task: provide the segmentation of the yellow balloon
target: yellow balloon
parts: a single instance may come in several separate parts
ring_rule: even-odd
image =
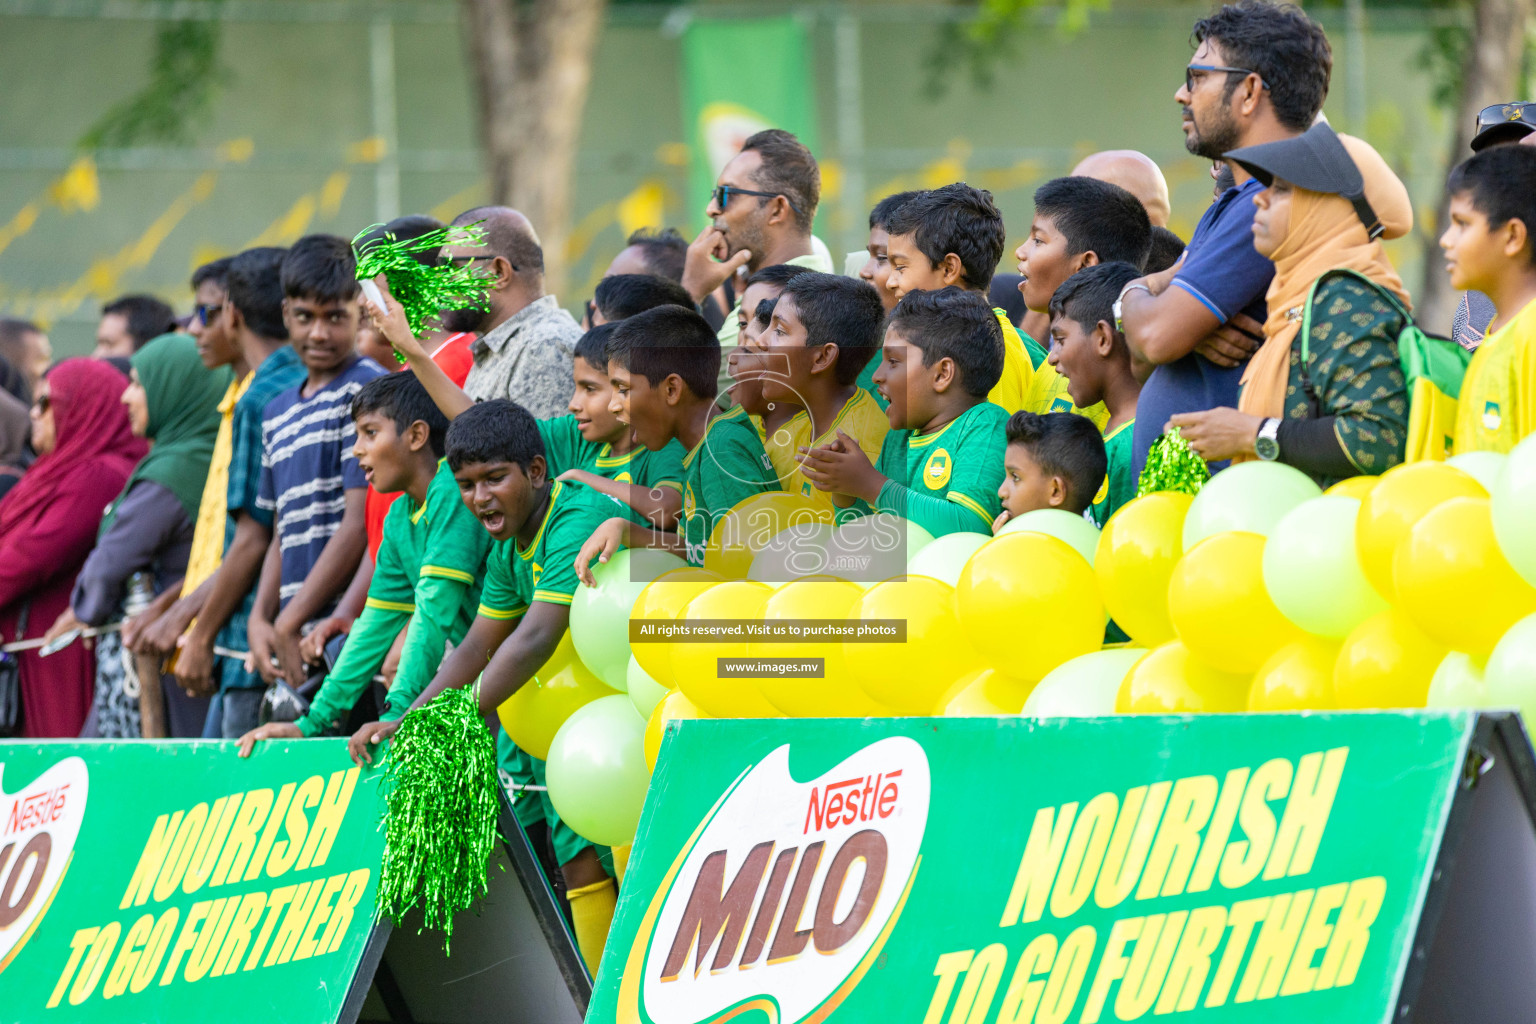
[[[1149,652],[1139,660],[1126,676],[1116,697],[1115,708],[1118,713],[1145,714],[1238,712],[1245,709],[1249,680],[1246,676],[1219,671],[1194,657],[1180,641],[1172,641]]]
[[[784,530],[803,523],[833,523],[831,512],[797,493],[770,491],[755,494],[739,502],[716,521],[705,553],[704,568],[729,580],[745,580],[756,555],[767,543]]]
[[[1391,602],[1396,600],[1393,576],[1396,550],[1415,524],[1437,505],[1454,497],[1489,497],[1486,488],[1471,476],[1442,462],[1420,461],[1397,466],[1380,477],[1378,483],[1364,496],[1356,522],[1356,543],[1361,566],[1367,578],[1382,597]]]
[[[1352,497],[1361,500],[1373,489],[1380,480],[1381,476],[1355,476],[1340,481],[1324,491],[1324,495]]]
[[[981,667],[981,659],[964,638],[955,610],[954,589],[930,577],[912,575],[905,578],[878,583],[863,595],[852,617],[905,621],[905,641],[883,640],[843,643],[847,665],[866,694],[873,700],[906,715],[931,715],[936,700],[960,674]]]
[[[631,612],[631,619],[659,623],[671,623],[689,602],[713,585],[724,581],[721,577],[697,567],[687,567],[664,573],[645,587],[640,593]],[[636,642],[631,645],[632,654],[649,675],[664,686],[675,688],[676,683],[671,663],[672,642]]]
[[[847,662],[841,640],[808,640],[791,643],[748,643],[749,656],[760,658],[823,658],[823,678],[765,677],[754,680],[763,696],[779,711],[790,717],[852,717],[891,716],[894,712],[873,700],[859,687]],[[856,607],[866,591],[858,584],[829,577],[814,577],[782,584],[768,599],[763,611],[764,623],[788,620],[856,619]]]
[[[1036,682],[1069,659],[1101,649],[1107,620],[1093,569],[1077,550],[1055,537],[1037,533],[1016,533],[998,536],[981,548],[968,562],[955,589],[960,620],[967,636],[990,666],[1015,679]]]
[[[668,722],[676,720],[702,719],[709,717],[702,712],[684,695],[676,691],[670,691],[653,709],[645,727],[642,740],[644,757],[650,771],[654,771],[662,739]]]
[[[1430,681],[1448,649],[1427,637],[1399,610],[1390,609],[1365,621],[1344,640],[1334,670],[1334,694],[1337,707],[1344,709],[1411,708],[1425,707]]]
[[[680,689],[709,716],[721,718],[765,718],[780,717],[779,713],[759,692],[752,678],[720,677],[718,660],[722,658],[748,658],[748,638],[743,637],[721,640],[689,640],[672,644],[671,662]],[[693,599],[675,621],[728,620],[744,623],[761,623],[763,607],[771,593],[769,586],[753,581],[734,580],[714,585]]]
[[[1411,530],[1394,557],[1394,580],[1399,607],[1427,637],[1450,648],[1480,656],[1488,654],[1511,625],[1536,610],[1536,590],[1519,576],[1504,557],[1495,538],[1488,498],[1454,498],[1431,509]]]
[[[1334,708],[1333,681],[1334,668],[1341,645],[1338,641],[1312,636],[1305,636],[1280,648],[1256,673],[1248,694],[1248,710],[1255,711],[1327,710]]]
[[[1263,579],[1262,562],[1265,538],[1256,534],[1233,531],[1207,537],[1182,557],[1172,576],[1168,598],[1170,613],[1177,635],[1191,653],[1219,670],[1251,676],[1278,648],[1301,635],[1299,629],[1281,615],[1268,595]]]
[[[1174,492],[1157,492],[1133,500],[1118,510],[1105,526],[1099,541],[1094,567],[1102,599],[1111,618],[1140,646],[1153,647],[1176,638],[1168,612],[1167,591],[1174,568],[1182,554],[1182,527],[1193,496]]]
[[[522,749],[537,758],[546,759],[555,734],[572,713],[588,703],[615,693],[576,659],[568,631],[555,652],[535,676],[498,707],[498,717],[509,738]]]
[[[1022,682],[1005,676],[990,668],[984,668],[964,675],[939,702],[933,713],[945,717],[981,717],[1018,715],[1035,684]]]

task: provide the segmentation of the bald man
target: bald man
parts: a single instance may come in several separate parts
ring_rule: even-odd
[[[564,415],[570,397],[575,343],[583,333],[574,319],[544,289],[544,256],[536,233],[524,214],[506,207],[487,206],[470,209],[453,220],[455,226],[478,224],[486,234],[482,245],[445,245],[442,256],[462,265],[473,261],[490,280],[489,308],[483,312],[469,310],[454,319],[454,328],[482,335],[470,346],[474,360],[463,389],[475,401],[499,398],[512,399],[540,419]]]
[[[1151,158],[1140,152],[1132,150],[1110,150],[1093,154],[1084,159],[1072,170],[1071,175],[1094,178],[1119,186],[1136,196],[1142,203],[1153,226],[1166,228],[1171,210],[1168,186],[1161,170]]]

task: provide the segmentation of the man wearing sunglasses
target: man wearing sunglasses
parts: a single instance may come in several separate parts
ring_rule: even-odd
[[[833,269],[830,259],[814,251],[811,232],[820,192],[820,169],[808,148],[789,132],[771,128],[748,136],[739,153],[721,170],[705,211],[712,223],[689,245],[682,282],[696,302],[702,302],[743,267],[750,273],[769,265],[791,264],[830,274]],[[738,323],[737,310],[732,307],[718,333],[722,351],[719,392],[725,402],[733,382],[728,370],[729,354],[737,344]]]
[[[1150,371],[1140,396],[1133,438],[1134,469],[1139,475],[1149,450],[1173,415],[1236,405],[1244,366],[1262,341],[1266,294],[1274,265],[1253,248],[1253,198],[1264,186],[1234,165],[1235,186],[1222,193],[1199,222],[1180,262],[1171,269],[1128,282],[1114,308],[1141,374]],[[1314,124],[1327,95],[1332,53],[1322,28],[1295,5],[1245,0],[1224,6],[1194,26],[1197,48],[1173,97],[1182,109],[1186,149],[1198,156],[1217,161],[1229,150],[1298,136]]]
[[[1470,146],[1474,153],[1502,145],[1536,145],[1536,103],[1516,101],[1487,106],[1479,112]],[[1493,302],[1481,292],[1471,291],[1462,294],[1454,315],[1451,338],[1470,351],[1474,351],[1481,343],[1496,312]]]

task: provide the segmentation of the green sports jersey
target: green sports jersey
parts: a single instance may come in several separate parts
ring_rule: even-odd
[[[1102,529],[1113,513],[1136,496],[1138,484],[1133,465],[1132,440],[1134,418],[1119,426],[1104,437],[1107,466],[1104,481],[1094,499],[1090,511],[1092,520]]]
[[[495,542],[488,556],[478,615],[504,620],[520,618],[534,601],[570,606],[579,583],[574,564],[582,545],[613,512],[606,497],[571,482],[556,482],[551,487],[547,511],[531,545],[523,550],[514,538]]]
[[[431,681],[443,657],[446,643],[459,643],[472,622],[479,599],[479,581],[492,540],[464,504],[447,464],[440,463],[422,505],[403,495],[393,503],[385,519],[382,539],[364,610],[352,626],[340,657],[297,725],[307,737],[338,728],[377,673],[401,629],[410,626],[382,720],[398,719]]]
[[[699,444],[683,458],[684,476],[682,515],[684,537],[689,565],[701,566],[715,522],[739,502],[757,493],[779,490],[779,483],[758,433],[745,410],[737,406],[711,419]]]
[[[627,454],[613,455],[610,443],[598,444],[584,439],[573,415],[536,421],[544,442],[551,479],[570,469],[583,470],[618,482],[629,483],[650,489],[667,487],[680,492],[683,488],[685,450],[675,439],[657,453],[636,445]],[[604,495],[620,507],[621,514],[635,522],[644,522],[644,517],[620,500]]]
[[[889,479],[878,496],[875,509],[901,515],[937,536],[958,532],[990,533],[992,523],[1001,510],[998,491],[1004,475],[1005,426],[1010,414],[994,403],[983,400],[943,427],[925,435],[906,429],[887,433],[876,468]]]

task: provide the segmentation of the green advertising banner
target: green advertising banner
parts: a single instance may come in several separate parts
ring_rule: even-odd
[[[0,1021],[128,1021],[329,1022],[338,1016],[373,926],[375,885],[383,847],[377,773],[360,776],[339,740],[263,743],[251,760],[238,759],[233,743],[178,742],[0,743]]]
[[[700,229],[705,225],[704,209],[718,174],[750,135],[767,128],[780,128],[794,133],[815,152],[817,148],[811,74],[804,23],[795,17],[753,20],[713,20],[698,17],[689,21],[683,37],[683,120],[691,135],[690,193],[684,204]]]
[[[1238,715],[1059,720],[1004,718],[683,722],[665,739],[587,1020],[604,1024],[871,1022],[882,1024],[1087,1024],[1114,1020],[1376,1022],[1391,1017],[1472,731],[1467,712]]]

